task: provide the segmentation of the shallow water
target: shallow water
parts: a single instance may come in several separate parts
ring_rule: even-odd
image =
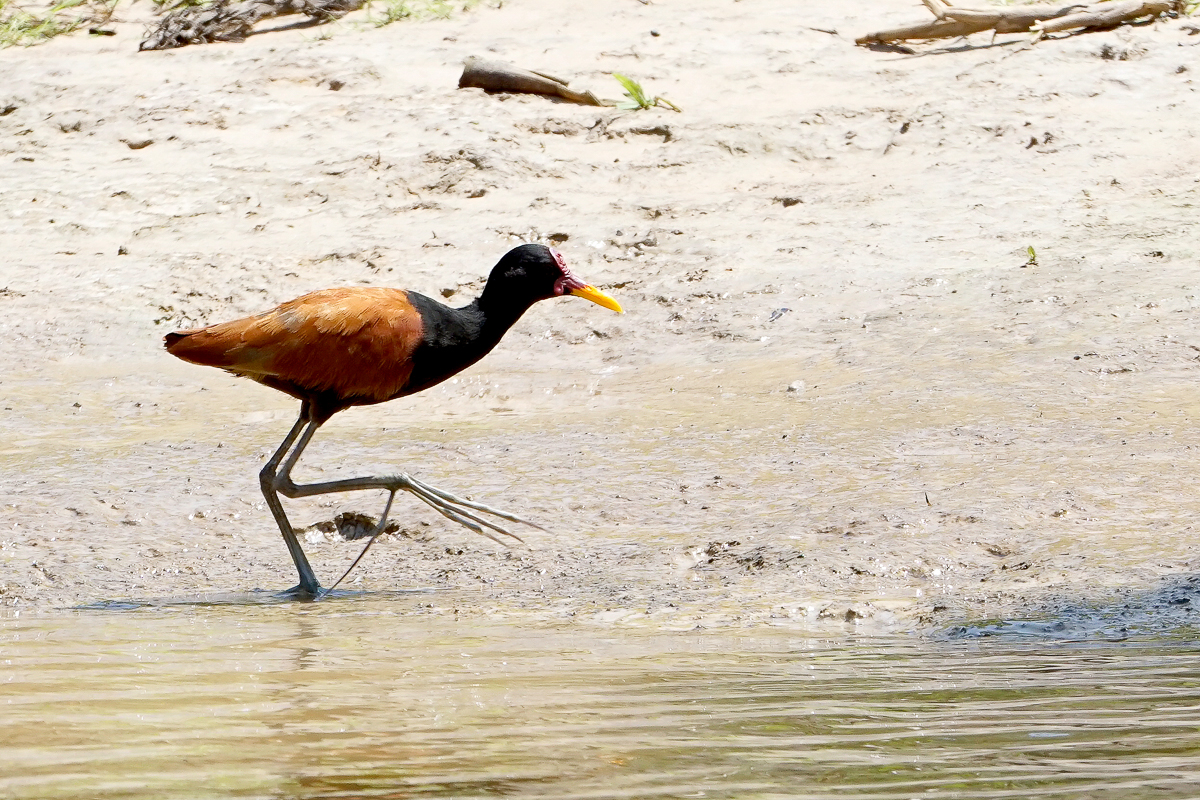
[[[0,797],[297,797],[796,798],[1025,797],[1086,798],[1194,797],[1200,782],[1200,651],[1181,639],[1071,642],[1053,638],[1056,625],[1002,625],[953,631],[940,638],[816,639],[762,627],[742,631],[654,633],[580,625],[556,627],[456,621],[430,611],[431,594],[414,593],[277,604],[262,596],[211,598],[209,602],[79,610],[58,616],[6,619],[0,629]]]

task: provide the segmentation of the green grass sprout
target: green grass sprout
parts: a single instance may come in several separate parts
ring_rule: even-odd
[[[13,46],[28,46],[41,43],[55,37],[78,29],[97,17],[95,11],[77,15],[64,13],[79,6],[87,4],[89,0],[63,0],[47,10],[44,15],[33,14],[23,10],[7,0],[0,0],[0,49]],[[111,8],[104,7],[111,16]]]
[[[624,87],[626,99],[617,103],[616,108],[623,110],[640,110],[647,109],[657,106],[669,108],[677,112],[682,111],[679,107],[659,95],[650,99],[641,84],[629,77],[619,73],[612,73],[613,77]]]
[[[382,0],[382,2],[367,2],[370,22],[377,27],[382,27],[399,21],[413,19],[448,19],[456,13],[469,11],[479,5],[483,0],[459,0],[455,2],[448,0]],[[378,15],[369,14],[378,4],[382,9],[382,13]]]

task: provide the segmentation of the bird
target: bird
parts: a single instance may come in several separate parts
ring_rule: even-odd
[[[314,291],[251,317],[166,334],[163,345],[171,355],[195,364],[219,368],[290,395],[301,402],[298,419],[260,472],[260,487],[299,574],[299,583],[284,594],[301,598],[318,598],[323,590],[284,511],[279,495],[294,499],[338,492],[377,489],[389,491],[384,511],[370,538],[382,532],[397,492],[407,491],[451,520],[499,542],[490,531],[520,539],[489,516],[539,527],[517,516],[431,486],[403,472],[395,475],[361,477],[299,485],[290,478],[292,469],[318,429],[335,414],[352,407],[377,404],[423,391],[444,381],[482,359],[535,302],[560,296],[575,295],[621,314],[624,310],[615,299],[575,276],[560,253],[541,244],[525,244],[508,251],[493,268],[480,295],[464,307],[452,308],[416,292],[384,287],[344,287]]]

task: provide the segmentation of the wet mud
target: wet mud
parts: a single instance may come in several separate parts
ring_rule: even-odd
[[[465,303],[498,256],[519,240],[553,243],[580,275],[617,297],[629,312],[620,318],[569,299],[536,306],[490,357],[456,379],[410,399],[342,414],[321,430],[296,472],[318,480],[399,470],[538,521],[523,547],[501,548],[408,501],[343,588],[360,592],[429,591],[427,614],[681,629],[765,625],[821,630],[936,632],[1012,619],[1127,613],[1121,626],[1192,625],[1200,504],[1189,475],[1200,443],[1196,206],[1200,155],[1181,145],[1199,134],[1188,35],[1178,21],[1015,48],[980,48],[915,59],[870,51],[817,29],[875,28],[910,11],[905,4],[700,3],[684,18],[660,5],[582,10],[564,22],[554,3],[528,1],[452,19],[313,39],[293,31],[168,54],[135,54],[120,36],[0,53],[9,80],[0,93],[0,160],[5,166],[1,236],[0,613],[286,589],[296,577],[257,488],[257,472],[294,420],[295,404],[263,387],[174,361],[159,348],[164,332],[259,311],[307,291],[332,285],[393,285]],[[454,88],[463,57],[502,44],[505,59],[586,77],[593,87],[611,71],[631,72],[685,109],[628,114]],[[330,583],[362,548],[329,529],[340,513],[379,514],[383,499],[354,495],[288,504],[306,547],[322,580]],[[1115,61],[1102,50],[1119,46],[1137,57]]]

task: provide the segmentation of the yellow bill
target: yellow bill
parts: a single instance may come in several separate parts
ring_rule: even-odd
[[[582,297],[596,304],[614,311],[618,313],[623,313],[623,309],[617,301],[608,295],[602,292],[590,285],[584,285],[580,287],[572,287],[567,290],[568,294]]]

